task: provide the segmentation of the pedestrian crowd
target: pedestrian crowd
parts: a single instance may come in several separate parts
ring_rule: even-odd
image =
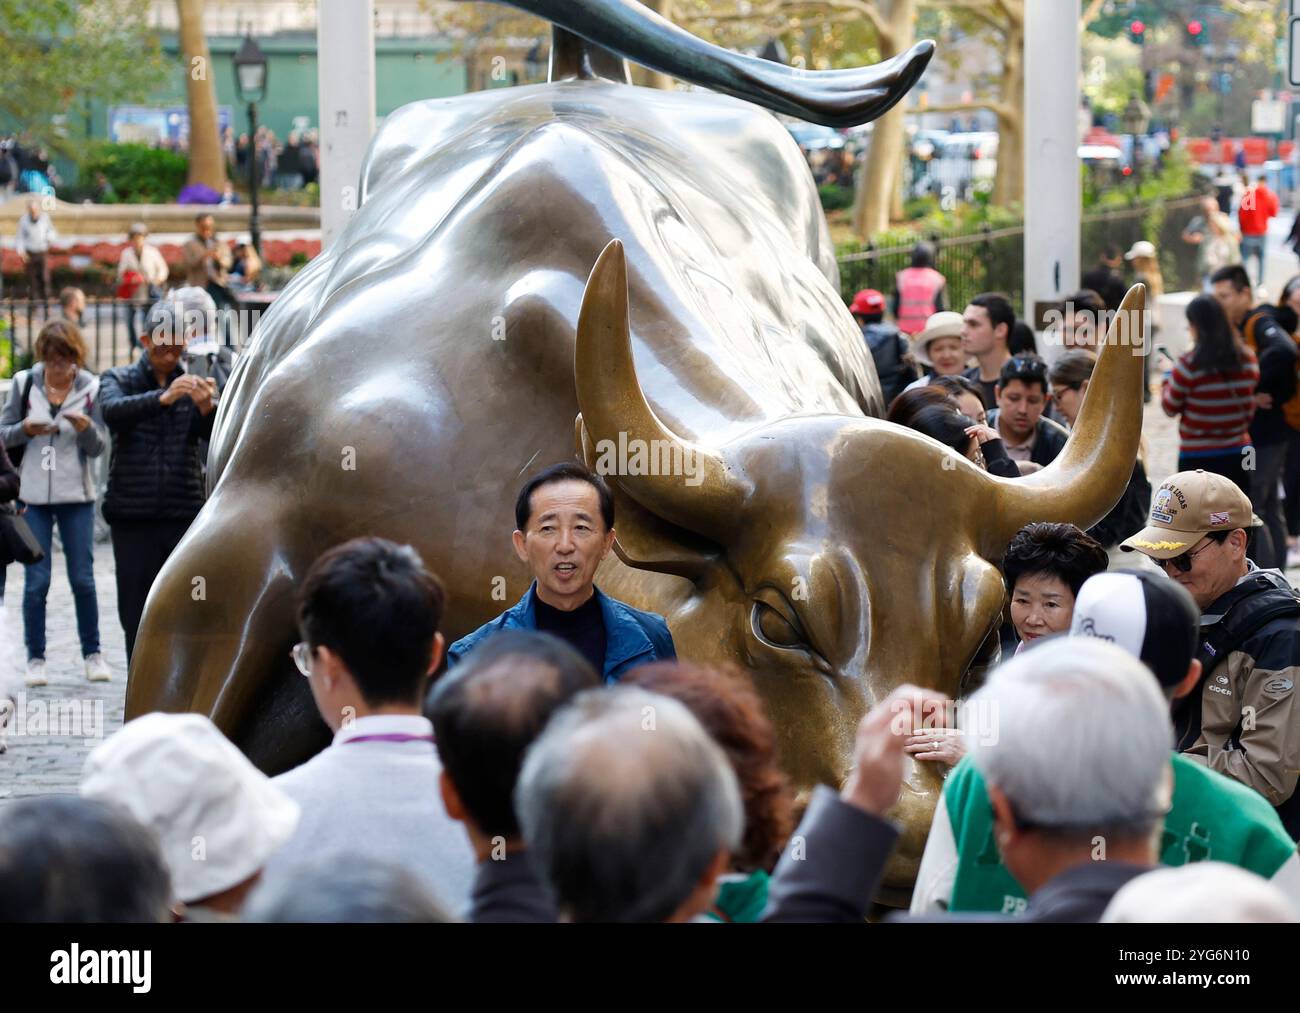
[[[131,721],[90,752],[76,797],[33,798],[0,810],[0,919],[28,921],[470,922],[862,922],[872,918],[925,921],[1300,920],[1298,676],[1300,672],[1300,597],[1277,571],[1259,567],[1249,555],[1262,523],[1235,482],[1201,469],[1169,476],[1121,548],[1150,558],[1152,571],[1112,571],[1102,545],[1069,523],[1030,523],[1012,539],[1002,560],[1015,648],[959,710],[937,690],[901,684],[861,717],[847,782],[797,797],[778,763],[778,744],[755,687],[742,669],[679,658],[666,622],[597,588],[596,570],[614,546],[615,501],[603,478],[574,461],[540,471],[518,490],[513,547],[535,578],[521,601],[450,645],[441,631],[449,591],[410,547],[367,536],[324,552],[296,588],[299,641],[290,654],[334,740],[304,765],[268,778],[203,715],[151,713]],[[900,831],[890,818],[909,762],[937,764],[947,773],[908,909],[883,913],[874,902]],[[161,419],[166,363],[156,363],[103,415],[143,426]],[[172,400],[190,405],[176,430],[202,427],[207,399],[197,389]]]
[[[257,128],[253,141],[247,133],[235,134],[233,128],[226,127],[222,140],[229,175],[242,181],[249,179],[250,167],[249,163],[255,147],[260,187],[298,190],[319,180],[320,152],[318,131],[312,128],[304,131],[292,130],[282,141],[269,126],[262,125]]]
[[[936,764],[946,775],[908,907],[887,921],[1300,921],[1300,710],[1300,597],[1282,574],[1288,528],[1282,488],[1294,445],[1298,277],[1272,306],[1258,306],[1243,267],[1227,265],[1186,309],[1194,344],[1159,383],[1162,409],[1181,418],[1179,469],[1152,491],[1140,459],[1117,507],[1090,531],[1046,520],[1025,525],[1001,553],[1006,609],[1000,663],[956,706],[922,679],[895,687],[859,720],[848,780],[798,795],[782,770],[775,731],[744,668],[680,658],[666,620],[599,589],[596,572],[615,547],[615,500],[604,480],[576,461],[538,471],[517,490],[512,547],[534,578],[520,601],[450,644],[442,629],[449,594],[413,548],[371,536],[325,551],[295,589],[299,642],[289,652],[333,741],[303,765],[268,778],[203,715],[151,713],[131,721],[90,752],[76,797],[29,798],[0,810],[0,921],[860,922],[883,915],[875,903],[901,831],[890,818],[910,764]],[[130,659],[149,588],[204,503],[204,450],[227,373],[212,345],[213,287],[231,271],[202,215],[186,252],[190,286],[151,302],[146,236],[134,249],[146,315],[135,363],[93,375],[73,296],[38,336],[34,366],[16,375],[0,420],[0,494],[42,552],[24,567],[23,622],[28,686],[45,685],[45,606],[57,525],[74,594],[86,679],[117,677],[101,650],[92,554],[96,458],[111,454],[103,511],[112,533],[120,617]],[[899,283],[892,310],[918,329],[879,342],[887,302],[880,292],[862,291],[851,307],[881,368],[890,421],[940,441],[1008,482],[1050,466],[1082,414],[1115,285],[1098,269],[1060,321],[1063,352],[1050,364],[1025,345],[1010,300],[989,292],[950,312],[923,249]],[[1127,259],[1156,274],[1154,251],[1138,243]]]

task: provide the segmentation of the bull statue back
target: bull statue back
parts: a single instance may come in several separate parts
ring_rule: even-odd
[[[526,591],[530,577],[509,548],[514,493],[529,474],[578,454],[609,475],[617,500],[617,548],[596,579],[610,595],[665,616],[682,657],[735,662],[751,673],[777,730],[783,763],[796,788],[844,780],[858,718],[902,680],[957,693],[995,641],[1004,593],[996,564],[1015,530],[1032,519],[1092,525],[1119,499],[1134,465],[1141,419],[1141,359],[1112,340],[1104,349],[1073,437],[1053,465],[1019,482],[996,479],[936,441],[883,422],[880,388],[863,338],[840,298],[833,250],[810,172],[790,135],[764,107],[839,126],[871,120],[900,100],[931,58],[928,41],[876,68],[804,73],[710,47],[628,0],[518,2],[556,24],[550,83],[413,103],[389,116],[372,143],[361,178],[361,205],[338,240],[303,270],[268,312],[230,379],[217,419],[209,457],[210,499],[154,584],[141,626],[128,686],[127,718],[153,710],[204,712],[268,773],[299,764],[329,740],[293,661],[295,586],[318,555],[346,539],[371,534],[414,545],[449,590],[444,631],[449,643],[487,620]],[[885,886],[908,890],[943,780],[932,764],[913,763],[895,816],[905,825]],[[669,93],[628,85],[622,55],[713,90]],[[1140,323],[1145,293],[1137,286],[1124,303]]]

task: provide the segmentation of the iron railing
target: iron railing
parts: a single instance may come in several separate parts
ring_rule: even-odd
[[[146,306],[117,298],[89,297],[79,326],[89,351],[88,367],[95,372],[130,363],[139,347],[136,337],[143,327]],[[0,378],[5,378],[30,365],[36,340],[46,323],[63,318],[58,300],[40,300],[7,297],[0,300]],[[241,349],[266,308],[263,300],[254,304],[242,304],[239,310],[218,310],[218,332],[230,344]]]
[[[1181,234],[1198,211],[1201,198],[1193,196],[1164,202],[1083,215],[1081,237],[1081,271],[1094,266],[1105,248],[1114,246],[1122,253],[1141,238],[1156,245],[1166,291],[1199,290],[1200,280],[1196,270],[1196,248],[1182,241]],[[1023,269],[1024,227],[1018,225],[999,229],[985,228],[963,235],[917,234],[934,247],[936,268],[947,278],[946,305],[960,311],[976,293],[998,292],[1008,295],[1019,313],[1023,314]],[[868,244],[865,249],[839,256],[841,292],[847,302],[861,289],[872,288],[888,294],[893,292],[895,275],[909,264],[913,245],[881,248]]]

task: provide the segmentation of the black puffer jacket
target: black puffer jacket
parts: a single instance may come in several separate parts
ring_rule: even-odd
[[[106,521],[161,519],[188,520],[195,517],[205,501],[200,455],[200,441],[210,437],[215,411],[203,417],[189,397],[183,397],[167,407],[161,404],[163,389],[157,383],[146,352],[135,364],[107,370],[100,378],[100,408],[113,438],[109,483],[102,508]],[[168,379],[168,384],[183,373],[179,365]]]

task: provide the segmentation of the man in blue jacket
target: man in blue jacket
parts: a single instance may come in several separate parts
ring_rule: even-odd
[[[587,658],[606,683],[613,683],[634,667],[654,661],[675,659],[676,653],[667,625],[661,616],[639,610],[610,597],[593,585],[598,564],[608,556],[614,541],[614,500],[603,479],[579,462],[566,462],[550,467],[527,482],[520,491],[515,507],[517,529],[512,537],[516,555],[532,569],[534,583],[516,605],[453,644],[447,653],[450,668],[493,633],[509,629],[541,630],[565,640]]]

